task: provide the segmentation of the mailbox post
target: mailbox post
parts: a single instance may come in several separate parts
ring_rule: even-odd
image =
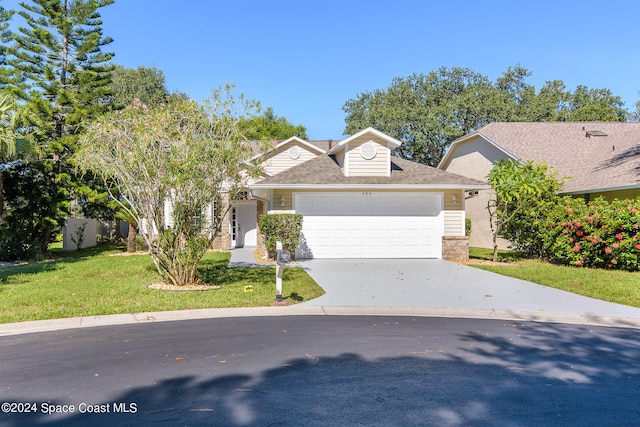
[[[277,262],[276,271],[276,300],[281,302],[282,298],[282,278],[285,266],[287,264],[291,261],[291,256],[290,252],[282,249],[282,244],[279,240],[276,244],[276,264]]]

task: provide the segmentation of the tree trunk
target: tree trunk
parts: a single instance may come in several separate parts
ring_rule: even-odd
[[[132,253],[136,252],[136,242],[137,228],[135,224],[130,222],[129,225],[129,232],[127,238],[127,252]]]
[[[123,236],[122,235],[120,231],[120,221],[122,221],[118,218],[113,218],[112,223],[111,221],[110,234],[109,239],[112,241],[117,241],[121,240]]]

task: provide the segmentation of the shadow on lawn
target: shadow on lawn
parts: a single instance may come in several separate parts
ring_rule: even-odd
[[[239,282],[250,282],[256,284],[270,285],[275,282],[275,272],[273,268],[244,268],[240,267],[234,268],[228,268],[226,266],[218,266],[210,267],[205,264],[198,267],[201,279],[206,283],[210,283],[222,286],[235,284]]]

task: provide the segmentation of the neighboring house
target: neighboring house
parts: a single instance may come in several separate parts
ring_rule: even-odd
[[[457,258],[453,254],[462,244],[465,249],[468,244],[465,234],[465,192],[487,189],[488,185],[480,181],[395,157],[391,154],[402,143],[374,129],[368,128],[340,142],[307,142],[295,137],[279,143],[270,151],[254,158],[262,160],[265,178],[249,184],[243,200],[235,201],[225,221],[216,244],[219,249],[261,245],[256,217],[266,213],[298,213],[304,215],[302,244],[296,252],[297,257],[334,258]]]
[[[558,172],[558,177],[568,177],[560,194],[591,199],[602,196],[608,200],[640,197],[640,123],[606,122],[545,122],[541,123],[497,122],[492,123],[453,142],[437,168],[486,182],[486,177],[495,163],[502,159],[524,161],[545,162]],[[492,242],[487,204],[491,196],[491,190],[478,190],[478,194],[466,194],[476,196],[466,201],[466,214],[472,221],[471,246],[482,247],[492,247]],[[509,242],[501,241],[501,248],[507,247]]]

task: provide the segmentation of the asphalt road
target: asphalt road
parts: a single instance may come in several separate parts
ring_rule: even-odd
[[[640,329],[492,320],[369,316],[285,316],[210,319],[83,329],[0,337],[0,354],[0,426],[97,426],[106,425],[215,426],[346,426],[363,425],[396,426],[419,425],[450,426],[634,426],[640,424]]]

